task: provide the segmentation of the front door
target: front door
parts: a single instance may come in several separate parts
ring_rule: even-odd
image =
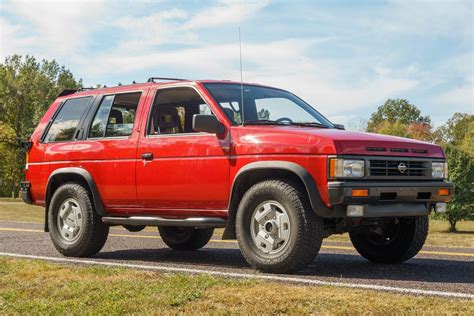
[[[137,155],[137,189],[138,199],[143,212],[171,216],[184,216],[219,215],[224,214],[227,207],[229,191],[229,160],[228,154],[230,139],[228,135],[218,135],[192,131],[192,119],[194,114],[212,114],[211,109],[194,87],[179,87],[158,89],[147,119],[144,133],[141,133]]]

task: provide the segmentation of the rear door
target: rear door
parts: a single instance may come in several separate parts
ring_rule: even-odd
[[[101,199],[109,213],[126,213],[128,208],[138,208],[138,202],[136,193],[135,160],[138,136],[138,115],[143,107],[147,90],[138,90],[140,91],[122,92],[99,95],[95,105],[88,115],[83,125],[83,134],[82,139],[76,141],[71,156],[74,165],[85,169],[90,173],[98,189]]]
[[[154,93],[154,100],[146,120],[141,122],[146,128],[140,137],[137,155],[137,188],[138,198],[144,212],[174,216],[197,215],[209,215],[226,214],[229,190],[229,151],[230,139],[228,135],[218,135],[192,131],[192,118],[194,114],[212,114],[211,108],[196,89],[190,86],[157,89]]]

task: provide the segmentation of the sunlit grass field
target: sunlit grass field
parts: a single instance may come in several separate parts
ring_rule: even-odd
[[[283,313],[298,314],[318,313],[343,314],[361,313],[366,314],[406,313],[429,314],[474,314],[474,304],[468,301],[433,297],[420,297],[366,290],[351,289],[322,286],[315,287],[290,285],[254,280],[237,280],[201,275],[166,274],[118,268],[67,266],[36,261],[0,258],[0,314],[105,314],[109,315],[128,314],[171,314],[182,313],[201,314],[205,313],[218,314],[279,314]]]

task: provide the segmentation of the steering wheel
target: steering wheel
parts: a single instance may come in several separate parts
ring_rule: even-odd
[[[293,123],[293,119],[292,121],[291,119],[287,117],[283,117],[278,119],[277,118],[276,122],[281,123],[287,122],[289,123]]]

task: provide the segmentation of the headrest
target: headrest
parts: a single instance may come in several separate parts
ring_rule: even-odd
[[[158,110],[158,126],[161,128],[172,128],[179,127],[180,125],[178,111],[176,107],[170,106],[161,106]]]
[[[121,111],[116,109],[111,109],[108,121],[109,124],[123,124],[123,116]]]

